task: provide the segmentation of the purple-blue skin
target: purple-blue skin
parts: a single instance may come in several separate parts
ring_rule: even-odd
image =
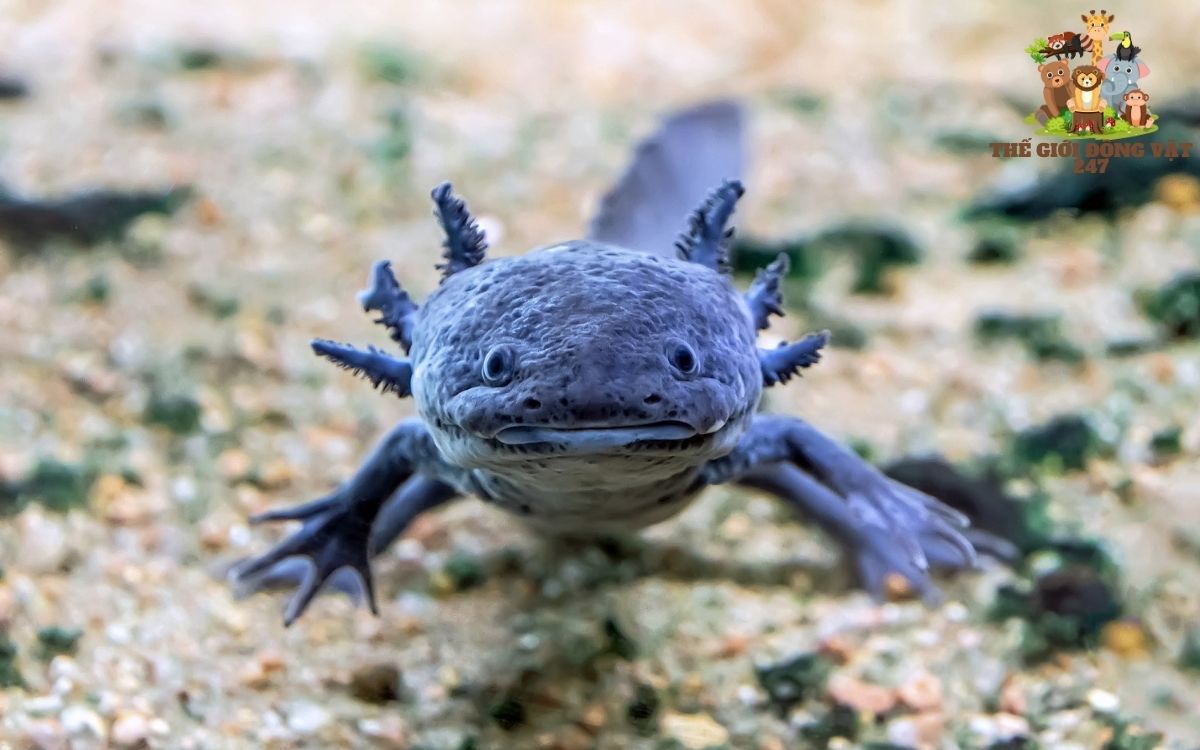
[[[882,598],[888,572],[899,573],[926,602],[938,598],[928,567],[969,568],[977,564],[973,540],[984,550],[992,541],[967,530],[965,518],[936,500],[889,478],[851,451],[798,418],[757,414],[761,392],[816,364],[829,333],[817,333],[776,349],[759,349],[755,336],[781,311],[780,280],[787,271],[785,255],[760,272],[745,295],[734,289],[728,274],[729,221],[743,186],[727,179],[692,213],[674,249],[662,248],[661,212],[645,208],[680,196],[658,184],[680,165],[680,146],[740,125],[732,105],[710,105],[675,117],[643,148],[592,226],[590,239],[559,243],[520,257],[486,260],[483,234],[447,183],[433,190],[436,214],[446,235],[442,284],[420,307],[401,289],[385,260],[376,264],[360,300],[407,353],[407,358],[320,340],[312,342],[316,353],[369,379],[375,386],[415,400],[418,416],[393,427],[353,478],[322,500],[257,516],[254,521],[300,520],[303,526],[266,553],[243,563],[233,573],[241,588],[253,590],[282,582],[299,583],[283,619],[292,624],[331,576],[340,589],[355,572],[370,608],[376,611],[369,559],[392,543],[419,513],[470,494],[520,517],[542,532],[567,536],[596,535],[642,528],[676,515],[707,486],[731,482],[773,493],[844,541],[870,594]],[[646,236],[646,245],[630,248],[603,241],[625,233],[627,243]],[[687,166],[700,171],[720,160],[718,154]],[[310,561],[302,576],[296,557]]]

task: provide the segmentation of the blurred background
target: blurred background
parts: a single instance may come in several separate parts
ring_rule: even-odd
[[[1200,168],[1194,158],[1113,160],[1105,175],[1073,174],[1071,159],[993,159],[989,143],[1033,135],[1024,118],[1042,103],[1037,68],[1023,50],[1034,39],[1081,27],[1084,7],[1066,3],[603,2],[170,2],[0,0],[0,748],[378,747],[435,750],[534,748],[1198,748],[1200,736]],[[952,503],[1021,549],[1021,560],[944,581],[945,605],[870,601],[842,568],[836,545],[769,498],[721,488],[638,540],[559,550],[475,501],[427,515],[376,565],[380,618],[329,595],[288,631],[280,623],[282,595],[235,600],[223,578],[231,562],[265,548],[280,530],[248,528],[247,514],[315,497],[349,476],[381,432],[412,409],[311,357],[310,337],[387,344],[354,299],[374,259],[387,258],[418,301],[438,284],[439,237],[427,193],[449,178],[481,219],[497,256],[576,236],[637,142],[668,110],[719,96],[746,103],[751,157],[736,249],[738,284],[780,251],[792,256],[788,316],[771,331],[782,338],[829,326],[837,348],[801,381],[771,392],[766,408],[807,417],[894,474]],[[1142,142],[1197,142],[1200,4],[1132,3],[1107,8],[1141,48],[1160,131]]]

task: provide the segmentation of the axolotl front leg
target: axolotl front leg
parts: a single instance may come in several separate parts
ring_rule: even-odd
[[[236,581],[249,588],[259,588],[266,579],[295,580],[294,570],[286,567],[292,558],[303,557],[310,559],[313,570],[303,577],[284,614],[285,624],[291,624],[300,616],[327,580],[345,568],[357,573],[371,611],[377,611],[369,561],[380,540],[394,538],[419,514],[459,495],[449,484],[418,472],[440,467],[440,456],[425,426],[418,420],[404,421],[387,434],[352,479],[326,497],[290,508],[265,513],[252,519],[255,523],[286,520],[302,520],[302,527],[264,554],[246,561],[232,572]]]
[[[973,544],[987,541],[970,534],[965,517],[931,497],[891,479],[846,448],[800,419],[763,415],[756,418],[734,452],[705,466],[704,477],[709,484],[733,482],[773,493],[813,519],[849,547],[864,587],[876,598],[883,598],[888,573],[902,575],[925,601],[933,603],[939,595],[928,574],[929,567],[972,568],[977,562]]]

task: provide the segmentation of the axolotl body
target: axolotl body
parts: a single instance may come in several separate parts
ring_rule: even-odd
[[[706,123],[729,115],[720,107],[681,115],[639,151],[631,169],[607,200],[589,239],[561,242],[519,257],[485,260],[485,236],[447,183],[432,192],[445,237],[442,284],[419,307],[399,285],[386,261],[376,264],[360,301],[386,326],[407,357],[320,340],[312,342],[316,353],[360,374],[385,391],[414,398],[417,415],[394,426],[354,477],[324,499],[258,516],[255,521],[300,520],[303,526],[268,552],[237,567],[234,577],[251,589],[296,578],[293,559],[311,561],[284,616],[294,622],[328,579],[346,568],[356,573],[372,611],[376,602],[369,562],[421,513],[469,494],[516,515],[543,532],[574,537],[641,528],[673,516],[709,485],[733,483],[773,493],[835,534],[850,549],[865,587],[879,597],[889,573],[899,574],[927,601],[937,597],[928,567],[971,568],[989,541],[968,528],[964,517],[930,497],[890,479],[852,452],[799,418],[758,414],[761,393],[817,363],[829,334],[819,332],[778,348],[760,349],[755,338],[781,312],[780,282],[788,267],[783,256],[761,271],[745,294],[736,291],[729,276],[728,247],[732,210],[744,191],[736,178],[722,181],[684,223],[677,245],[666,253],[632,246],[639,214],[671,153],[703,136]]]

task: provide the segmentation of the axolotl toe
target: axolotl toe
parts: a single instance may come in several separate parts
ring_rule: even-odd
[[[736,290],[729,275],[728,251],[732,212],[744,189],[737,179],[721,180],[682,223],[675,247],[639,247],[638,220],[670,213],[644,210],[679,198],[654,189],[655,179],[678,185],[663,168],[704,170],[672,156],[698,139],[730,129],[727,104],[680,114],[640,150],[630,170],[607,199],[588,239],[558,243],[521,256],[487,260],[485,238],[463,202],[443,183],[432,195],[445,237],[441,285],[419,306],[399,285],[386,261],[375,264],[360,301],[387,329],[406,357],[320,340],[313,342],[314,352],[365,377],[383,391],[414,399],[418,416],[396,425],[352,478],[324,499],[263,515],[256,520],[300,520],[302,527],[271,550],[238,566],[234,575],[250,589],[279,578],[294,579],[294,558],[308,558],[310,569],[284,614],[288,624],[300,615],[325,582],[341,570],[356,573],[372,609],[376,608],[369,562],[422,512],[468,495],[513,513],[543,532],[576,536],[642,528],[673,516],[709,485],[731,482],[773,493],[835,534],[851,551],[865,587],[881,596],[887,574],[899,574],[927,601],[938,595],[928,573],[930,566],[972,567],[977,557],[964,518],[932,498],[893,480],[799,418],[758,414],[761,393],[817,363],[829,336],[822,331],[770,350],[758,347],[756,337],[782,309],[780,282],[788,267],[783,256],[761,271],[745,293]]]

